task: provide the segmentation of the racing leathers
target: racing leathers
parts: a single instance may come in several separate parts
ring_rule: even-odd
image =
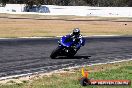
[[[75,42],[73,46],[75,49],[79,50],[81,46],[84,46],[85,45],[85,41],[81,34],[77,35],[70,34],[65,36],[68,37],[72,39],[73,39],[74,43]]]

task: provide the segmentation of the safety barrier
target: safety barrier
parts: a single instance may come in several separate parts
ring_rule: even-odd
[[[0,7],[0,13],[6,13],[21,14],[30,14],[28,13],[33,14],[48,15],[67,15],[82,16],[95,16],[110,17],[132,17],[132,7],[97,7],[81,6],[62,6],[50,5],[34,6],[32,7],[34,8],[29,8],[27,7],[23,4],[8,4],[4,7]]]

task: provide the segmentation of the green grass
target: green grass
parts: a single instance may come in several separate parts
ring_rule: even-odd
[[[81,68],[80,68],[72,70],[76,73],[68,73],[68,71],[67,69],[67,73],[56,73],[50,76],[46,76],[40,77],[37,79],[33,79],[32,81],[28,82],[27,81],[25,82],[19,83],[21,84],[13,82],[12,84],[6,84],[0,85],[0,88],[84,88],[84,87],[82,87],[79,83],[78,79],[82,77],[81,74]],[[132,61],[128,61],[130,62],[124,62],[112,64],[98,65],[97,66],[85,67],[85,69],[89,71],[89,78],[98,79],[105,79],[103,80],[108,79],[106,80],[111,79],[123,79],[132,80]],[[128,86],[89,86],[85,87],[86,88],[132,88],[132,85]]]

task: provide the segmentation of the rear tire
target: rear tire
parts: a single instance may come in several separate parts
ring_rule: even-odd
[[[59,53],[61,48],[59,47],[57,47],[57,48],[53,50],[50,56],[53,60],[54,59],[58,56],[58,52]]]

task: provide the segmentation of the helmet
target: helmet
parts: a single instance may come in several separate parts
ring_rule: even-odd
[[[73,33],[73,35],[79,35],[80,33],[80,29],[78,28],[74,28]]]

